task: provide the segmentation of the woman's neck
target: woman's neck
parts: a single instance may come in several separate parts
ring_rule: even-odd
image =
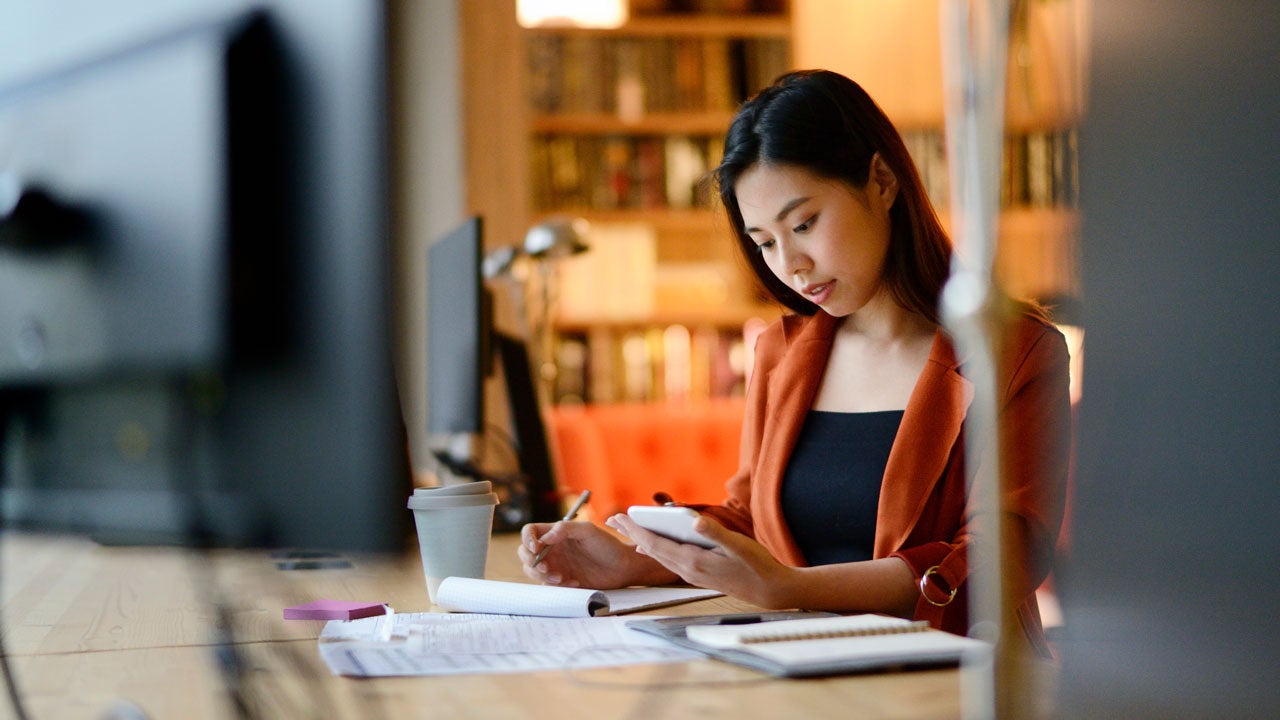
[[[932,336],[936,330],[936,325],[920,314],[902,307],[887,290],[883,289],[861,308],[849,315],[839,319],[837,334],[861,336],[864,340],[877,344],[894,344],[919,338],[926,335]]]

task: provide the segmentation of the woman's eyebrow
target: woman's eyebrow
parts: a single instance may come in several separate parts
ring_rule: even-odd
[[[775,222],[781,222],[792,210],[811,199],[809,196],[804,196],[793,199],[785,204],[780,210],[775,217]],[[761,229],[753,226],[745,228],[745,233],[752,233]]]
[[[800,205],[808,201],[811,197],[804,197],[796,198],[785,204],[775,217],[775,221],[780,222],[793,210]]]

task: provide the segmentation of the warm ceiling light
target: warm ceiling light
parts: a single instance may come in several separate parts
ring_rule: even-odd
[[[517,18],[520,25],[527,28],[554,26],[565,26],[607,28],[617,28],[626,22],[628,14],[628,0],[517,0]]]

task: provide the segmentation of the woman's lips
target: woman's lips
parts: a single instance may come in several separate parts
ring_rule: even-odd
[[[826,283],[809,285],[803,288],[802,293],[809,301],[815,304],[821,305],[830,295],[834,286],[834,281],[830,281]]]

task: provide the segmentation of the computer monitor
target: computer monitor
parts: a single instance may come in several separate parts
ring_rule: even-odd
[[[480,274],[483,253],[481,217],[472,217],[432,244],[428,250],[428,430],[432,437],[432,445],[465,461],[470,453],[465,448],[455,452],[447,446],[455,441],[483,435],[485,430],[484,384],[492,369],[491,335],[492,331],[492,298]]]
[[[112,16],[112,25],[139,27],[117,49],[9,77],[0,89],[0,467],[3,471],[2,513],[7,525],[88,534],[105,542],[210,544],[373,550],[400,550],[407,536],[408,452],[392,374],[386,129],[384,4],[281,1],[231,9],[193,3],[157,15],[183,21],[160,31],[149,3],[123,3]],[[75,17],[34,24],[52,45],[58,28],[78,27]],[[6,5],[0,21],[20,22],[29,10]]]
[[[487,478],[497,481],[508,499],[499,509],[497,527],[513,529],[524,522],[550,522],[560,518],[560,505],[541,408],[525,341],[494,328],[492,295],[483,278],[483,220],[473,216],[432,244],[428,252],[428,427],[433,455],[453,474],[466,478]],[[511,422],[510,432],[486,420],[485,390],[494,369],[499,367]],[[508,442],[517,462],[515,477],[493,473],[485,468],[487,451],[491,442]]]

